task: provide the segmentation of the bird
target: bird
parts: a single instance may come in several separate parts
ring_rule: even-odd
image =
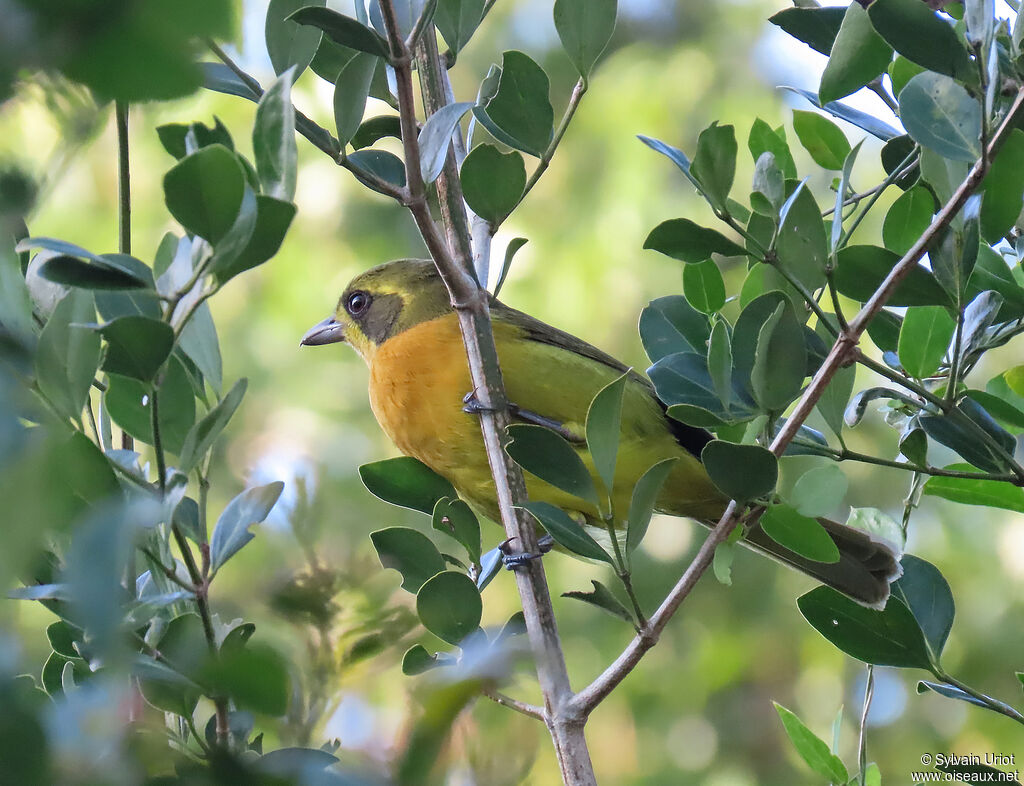
[[[346,343],[362,357],[369,369],[369,402],[380,427],[402,454],[416,458],[448,481],[471,507],[494,521],[500,521],[495,490],[477,418],[467,414],[472,385],[459,322],[446,287],[431,260],[401,259],[378,265],[355,277],[345,288],[333,313],[308,331],[300,343],[306,347]],[[714,526],[729,502],[716,487],[700,461],[701,450],[713,437],[706,431],[671,419],[648,379],[589,343],[511,307],[489,294],[489,312],[512,419],[551,427],[564,436],[584,435],[587,410],[598,390],[627,373],[623,397],[619,451],[611,496],[614,511],[627,511],[634,485],[647,469],[664,459],[676,459],[656,501],[656,511]],[[860,530],[825,519],[819,519],[841,552],[839,562],[824,563],[806,559],[772,540],[756,523],[744,534],[744,544],[839,591],[862,604],[880,609],[889,595],[889,585],[901,573],[894,547]],[[599,511],[588,503],[526,472],[528,498],[557,506],[595,533],[603,530]],[[597,482],[598,476],[582,437],[572,443]]]

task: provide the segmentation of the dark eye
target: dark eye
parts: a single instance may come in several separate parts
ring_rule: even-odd
[[[365,312],[369,306],[371,301],[371,297],[367,292],[357,291],[349,295],[346,301],[346,310],[353,316],[358,316]]]

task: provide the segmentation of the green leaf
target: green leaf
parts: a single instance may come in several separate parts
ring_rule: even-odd
[[[356,50],[337,44],[326,36],[322,36],[314,56],[310,63],[311,70],[324,80],[332,85],[336,82],[338,75],[345,64],[358,54]]]
[[[182,450],[185,439],[195,420],[195,397],[186,372],[180,360],[172,355],[167,366],[159,394],[159,423],[164,449],[178,455]],[[111,419],[136,439],[151,445],[153,441],[150,407],[153,396],[148,385],[128,377],[112,374],[109,379],[104,402]]]
[[[898,197],[887,213],[883,223],[882,234],[886,248],[901,255],[907,252],[930,225],[934,209],[934,198],[926,188],[918,186],[906,191]]]
[[[186,474],[196,467],[227,425],[241,402],[247,387],[247,380],[243,378],[238,380],[228,393],[200,420],[192,427],[187,436],[180,455],[178,469]]]
[[[642,310],[639,322],[639,331],[646,353],[651,361],[655,362],[671,354],[687,351],[704,354],[704,348],[710,336],[711,329],[707,317],[692,307],[683,296],[663,296],[653,301]]]
[[[860,302],[866,302],[901,258],[898,254],[880,247],[864,245],[841,248],[837,256],[836,285],[840,293]],[[928,269],[917,264],[897,287],[887,303],[891,307],[910,306],[949,305],[949,296]]]
[[[448,643],[457,645],[466,637],[478,629],[482,613],[482,604],[480,594],[472,580],[467,575],[445,570],[426,581],[417,593],[416,602],[417,614],[426,629]]]
[[[659,495],[664,484],[676,461],[672,458],[661,461],[650,467],[639,479],[633,489],[627,520],[626,552],[631,554],[641,543],[646,533]]]
[[[755,118],[748,136],[748,147],[755,162],[766,152],[772,153],[785,178],[792,179],[797,178],[797,170],[782,127],[774,131],[762,118]]]
[[[386,569],[393,569],[400,573],[403,579],[401,588],[415,594],[425,582],[433,576],[445,570],[445,562],[441,554],[427,536],[416,530],[404,527],[391,527],[371,533],[370,537],[382,565]]]
[[[591,401],[586,418],[586,433],[587,447],[599,476],[604,483],[606,491],[610,494],[614,485],[616,461],[620,437],[620,428],[624,390],[631,374],[627,372],[600,390]]]
[[[934,496],[962,504],[977,505],[1014,511],[1024,514],[1024,489],[1002,481],[981,480],[941,477],[932,477],[925,483],[923,491],[925,495]],[[965,471],[974,471],[972,466],[964,464],[949,465],[946,469]]]
[[[755,163],[754,173],[752,183],[751,204],[755,211],[773,219],[773,224],[785,199],[785,179],[773,153],[766,151],[759,156]]]
[[[506,248],[503,264],[498,280],[494,287],[493,292],[494,298],[498,297],[511,267],[511,264],[516,254],[528,241],[526,238],[519,237],[511,239]]]
[[[387,58],[389,54],[389,48],[386,40],[375,31],[352,18],[325,7],[304,7],[288,16],[289,20],[300,25],[310,26],[310,29],[317,29],[337,44],[378,57]]]
[[[335,125],[340,144],[345,145],[357,132],[362,121],[371,82],[378,60],[376,56],[364,53],[360,53],[347,62],[340,71],[336,81],[333,101]]]
[[[691,166],[691,172],[703,186],[705,194],[714,207],[727,210],[727,201],[735,176],[737,149],[734,127],[730,125],[720,126],[713,124],[701,132],[698,138],[697,151]]]
[[[669,416],[693,426],[716,428],[726,422],[748,420],[753,416],[753,402],[746,394],[740,403],[741,391],[734,389],[728,411],[716,391],[716,384],[711,378],[705,356],[689,352],[681,352],[664,357],[648,370],[648,375],[656,389],[658,396],[668,407]]]
[[[632,624],[634,620],[632,615],[607,587],[597,580],[591,580],[594,590],[590,592],[574,591],[562,593],[562,597],[575,599],[594,606],[616,617]]]
[[[732,586],[731,570],[736,550],[736,545],[728,541],[719,544],[715,551],[712,566],[713,571],[716,578],[720,583],[726,586]]]
[[[287,662],[283,656],[269,647],[261,645],[251,645],[241,649],[232,650],[209,662],[202,674],[203,680],[218,695],[227,695],[240,707],[259,713],[275,716],[284,715],[287,711],[292,689]]]
[[[596,62],[608,44],[615,27],[617,8],[617,0],[555,0],[553,13],[555,26],[563,47],[573,64],[584,79],[588,78]]]
[[[202,691],[195,681],[208,656],[208,649],[200,617],[194,613],[186,613],[171,620],[156,645],[165,663],[158,661],[150,661],[137,669],[142,693],[147,702],[161,710],[189,716],[194,710]]]
[[[407,650],[404,655],[402,661],[402,672],[407,676],[414,676],[443,665],[439,660],[437,654],[431,655],[421,644],[416,644]]]
[[[225,236],[235,222],[241,208],[245,185],[245,177],[236,155],[221,144],[205,147],[183,159],[165,175],[163,183],[166,203],[169,211],[187,230],[215,244]]]
[[[821,586],[800,597],[797,602],[802,615],[822,636],[848,655],[864,662],[880,665],[930,670],[930,662],[926,642],[920,627],[908,607],[898,597],[890,597],[883,610],[868,609],[832,588]]]
[[[97,257],[84,259],[73,256],[64,255],[48,256],[38,265],[37,272],[42,278],[55,283],[92,290],[113,290],[153,288],[153,274],[145,264],[131,256],[119,254],[109,254]]]
[[[951,24],[941,18],[926,5],[918,0],[875,0],[868,9],[869,18],[875,30],[901,55],[928,70],[969,82],[977,81],[976,71],[966,48]]]
[[[937,663],[951,629],[955,614],[954,598],[947,581],[933,564],[908,553],[902,559],[903,574],[892,586],[892,594],[905,603],[918,623],[933,656],[933,661]]]
[[[778,476],[777,458],[769,451],[757,445],[740,445],[716,439],[706,443],[701,453],[701,460],[715,486],[727,497],[741,503],[750,501],[768,494],[775,488]]]
[[[915,378],[922,379],[933,375],[938,369],[952,339],[956,324],[946,309],[940,306],[921,306],[909,308],[905,314],[899,337],[898,352],[901,365]]]
[[[151,382],[169,356],[174,344],[174,335],[171,326],[164,322],[144,316],[125,316],[96,328],[108,344],[102,367],[104,371],[136,379],[145,383]]]
[[[736,322],[732,337],[732,348],[733,364],[740,380],[749,385],[756,362],[758,344],[763,327],[781,305],[786,305],[789,301],[781,291],[770,291],[754,299],[744,308]],[[804,335],[801,328],[801,342]],[[806,360],[803,372],[806,374]]]
[[[840,553],[836,544],[821,524],[814,518],[803,515],[795,509],[787,505],[773,505],[767,509],[760,520],[761,527],[772,540],[801,556],[814,561],[833,564],[839,561]]]
[[[707,363],[714,390],[727,412],[733,400],[733,362],[730,336],[726,320],[722,318],[715,322],[708,344]]]
[[[962,457],[981,470],[994,473],[1005,473],[1010,469],[1006,458],[1014,453],[1015,443],[1013,436],[1000,427],[991,416],[972,399],[964,398],[957,408],[986,433],[1001,447],[1001,451],[978,437],[976,430],[949,416],[921,416],[921,425],[930,437],[955,451]]]
[[[841,27],[830,52],[828,62],[823,72],[818,92],[820,102],[826,103],[842,98],[855,92],[885,72],[893,56],[893,50],[875,31],[865,9],[858,3],[851,3],[846,10]]]
[[[532,514],[559,546],[582,557],[612,563],[611,558],[604,550],[586,531],[582,526],[561,509],[549,503],[536,501],[526,503],[523,507]]]
[[[778,26],[793,37],[805,43],[827,57],[841,28],[845,11],[840,7],[795,7],[783,10],[770,17],[769,21]]]
[[[64,416],[79,422],[100,360],[100,338],[94,331],[80,325],[91,322],[95,318],[94,299],[92,293],[82,290],[72,290],[59,301],[40,333],[35,359],[36,381],[41,393]]]
[[[241,273],[266,262],[278,252],[296,211],[294,204],[263,195],[256,195],[256,219],[254,227],[243,250],[231,260],[220,259],[215,270],[211,270],[212,275],[222,284]]]
[[[460,176],[467,204],[477,215],[494,225],[500,224],[518,204],[526,185],[526,171],[522,155],[515,151],[503,153],[495,146],[483,143],[472,150],[463,163]]]
[[[501,72],[497,93],[485,106],[477,106],[474,111],[475,117],[493,134],[496,130],[498,140],[537,157],[542,155],[551,141],[553,133],[553,110],[549,98],[549,80],[542,68],[524,53],[513,50],[503,52]]]
[[[849,779],[849,774],[839,757],[831,753],[827,744],[814,734],[807,727],[794,713],[777,703],[773,702],[788,737],[801,757],[814,772],[833,783],[845,784]]]
[[[258,103],[259,97],[252,88],[228,67],[222,63],[200,63],[202,78],[202,86],[210,90],[228,95],[236,96]]]
[[[935,73],[925,72],[912,78],[899,95],[901,121],[911,137],[920,144],[933,150],[945,158],[957,161],[974,162],[980,154],[981,108],[977,101],[960,85],[952,79]]]
[[[401,141],[401,126],[399,117],[395,115],[383,115],[370,118],[361,123],[359,129],[350,141],[351,146],[356,150],[371,146],[381,139],[390,136]]]
[[[686,265],[683,270],[683,287],[686,298],[697,310],[707,314],[715,313],[725,305],[726,293],[724,280],[716,263],[710,259],[703,262]]]
[[[248,528],[264,521],[277,501],[284,487],[284,482],[276,481],[268,484],[249,488],[237,495],[224,509],[218,520],[213,532],[211,542],[211,568],[214,573],[254,537]]]
[[[852,124],[866,131],[885,142],[900,135],[897,130],[872,115],[839,102],[820,103],[816,94],[810,91],[789,86],[782,86],[783,89],[801,96],[814,106],[836,117]]]
[[[294,198],[297,174],[297,146],[295,138],[295,113],[291,100],[292,81],[297,72],[287,70],[268,88],[260,100],[256,113],[253,131],[253,149],[262,192],[271,197],[289,202]]]
[[[421,175],[426,183],[431,183],[440,175],[451,143],[452,137],[461,119],[473,106],[473,102],[462,102],[445,105],[428,118],[419,135]]]
[[[186,357],[194,363],[203,377],[219,396],[223,384],[222,373],[222,362],[216,329],[208,303],[202,303],[185,324],[179,337],[179,347]]]
[[[727,256],[740,256],[746,253],[744,249],[715,230],[700,226],[689,219],[679,218],[662,222],[650,232],[644,243],[644,249],[652,249],[678,260],[691,263],[702,262],[710,258],[712,253],[717,253]]]
[[[763,324],[759,332],[750,380],[755,399],[762,409],[769,412],[781,412],[798,394],[807,371],[807,354],[802,327],[788,303],[782,302]]]
[[[593,478],[576,449],[557,433],[543,426],[524,424],[509,425],[506,430],[512,441],[505,446],[506,453],[526,471],[561,490],[599,507],[599,498]]]
[[[851,149],[848,140],[838,127],[822,115],[810,111],[793,110],[793,123],[794,129],[801,143],[818,165],[826,169],[841,170],[844,162]]]
[[[431,515],[438,501],[443,498],[457,498],[457,493],[449,481],[434,472],[423,463],[412,457],[400,457],[361,465],[359,469],[360,478],[370,492],[384,501],[402,507],[410,508]]]
[[[1024,171],[1024,131],[1016,127],[1009,135],[992,163],[991,168],[982,183],[981,188],[985,195],[981,210],[981,234],[989,243],[995,243],[1007,233],[1014,224],[1019,216],[1024,195],[1024,178],[1020,178],[1020,172]]]
[[[265,38],[268,53],[276,74],[282,74],[294,65],[293,78],[297,78],[311,62],[321,41],[321,34],[318,29],[311,27],[304,27],[288,17],[300,9],[309,6],[326,6],[326,0],[270,0],[267,10],[265,25]]]
[[[828,241],[819,207],[809,189],[805,187],[800,189],[782,208],[777,248],[778,264],[811,291],[824,285],[825,279],[825,266],[828,253]]]
[[[434,23],[453,54],[458,54],[469,40],[481,22],[485,4],[485,0],[439,0],[434,15]]]
[[[797,481],[788,500],[800,514],[807,517],[816,518],[829,515],[840,505],[847,491],[848,483],[846,476],[837,464],[831,463],[807,471]]]
[[[466,550],[472,562],[479,563],[482,549],[480,528],[479,521],[466,502],[459,499],[442,499],[437,502],[432,513],[432,529],[445,533],[460,543]]]
[[[889,66],[888,71],[892,85],[892,92],[894,96],[898,96],[909,80],[926,69],[898,54]]]

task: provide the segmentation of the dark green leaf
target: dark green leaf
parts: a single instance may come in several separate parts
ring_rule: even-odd
[[[629,378],[629,371],[601,389],[594,397],[589,407],[585,423],[587,447],[599,476],[604,483],[606,492],[611,493],[614,483],[616,461],[620,437],[620,426],[624,391]]]
[[[588,78],[597,60],[609,42],[615,27],[617,7],[617,0],[555,0],[553,13],[555,26],[563,47],[574,65],[584,79]]]
[[[799,555],[811,560],[824,563],[837,563],[840,558],[839,549],[824,527],[814,518],[803,515],[789,505],[772,505],[761,517],[760,524],[765,533],[776,542]]]
[[[597,542],[588,534],[584,528],[560,508],[545,502],[528,502],[524,507],[532,514],[559,546],[582,557],[611,563],[611,558]]]
[[[778,264],[811,291],[822,286],[825,281],[825,265],[828,254],[828,242],[820,209],[809,189],[804,187],[782,207],[777,249]]]
[[[904,432],[901,436],[899,445],[901,454],[913,463],[919,466],[927,466],[927,459],[928,439],[924,430],[916,426],[916,420],[914,420],[915,426]]]
[[[186,474],[196,467],[232,418],[246,391],[247,380],[243,378],[237,381],[230,391],[219,401],[213,409],[193,426],[186,439],[180,455],[178,469]]]
[[[965,89],[952,79],[932,72],[925,72],[912,78],[899,95],[902,122],[912,138],[920,144],[933,150],[945,158],[959,161],[972,162],[980,155],[981,110],[979,104]]]
[[[284,482],[276,481],[268,484],[247,489],[235,497],[225,508],[219,518],[213,532],[211,542],[211,568],[214,573],[255,536],[248,530],[253,525],[263,522],[277,501],[284,487]]]
[[[555,487],[597,506],[599,499],[593,478],[576,449],[556,432],[542,426],[523,424],[512,424],[506,430],[512,441],[504,447],[508,455],[528,472]]]
[[[186,157],[164,176],[165,200],[169,211],[186,229],[216,244],[232,227],[241,207],[245,183],[244,174],[236,156],[223,145],[216,144],[204,148]]]
[[[727,421],[750,419],[753,402],[748,395],[740,402],[740,392],[734,387],[731,404],[727,410],[716,390],[716,385],[709,372],[706,356],[688,352],[682,352],[664,357],[648,370],[648,375],[655,387],[659,398],[669,407],[669,416],[692,425],[706,427],[716,427]],[[693,419],[711,416],[712,421]]]
[[[703,262],[686,265],[683,270],[683,284],[685,296],[690,304],[703,313],[710,314],[718,311],[725,305],[726,291],[723,277],[716,263],[712,259]]]
[[[633,489],[627,522],[626,552],[631,553],[640,545],[647,530],[659,495],[667,477],[676,463],[676,459],[666,459],[651,466],[639,479]]]
[[[820,114],[798,110],[793,110],[793,126],[801,143],[819,166],[832,170],[842,170],[843,163],[850,151],[850,145],[844,134],[836,125]]]
[[[684,351],[704,354],[704,348],[710,336],[711,329],[706,316],[693,308],[684,297],[676,295],[661,297],[651,302],[641,313],[639,324],[639,331],[646,353],[651,361],[655,362],[669,355]]]
[[[845,10],[840,7],[795,7],[783,10],[770,17],[769,21],[778,26],[795,38],[805,43],[827,57],[841,28]]]
[[[729,498],[741,502],[748,502],[770,493],[775,487],[778,475],[777,458],[769,451],[757,445],[742,445],[715,439],[707,443],[701,453],[701,460],[715,486]]]
[[[713,124],[699,134],[697,149],[691,168],[692,173],[702,185],[706,196],[717,209],[726,209],[728,197],[734,180],[736,164],[737,146],[734,127],[730,125],[720,126]]]
[[[821,103],[827,103],[854,93],[885,72],[893,56],[893,50],[875,31],[865,10],[859,3],[851,3],[846,10],[841,27],[830,52],[828,62],[822,75],[818,93]]]
[[[925,681],[919,681],[917,684],[917,693],[922,694],[929,690],[946,697],[963,701],[979,706],[987,708],[989,705],[960,689],[948,684]]]
[[[959,503],[1011,510],[1020,513],[1024,513],[1024,489],[1002,481],[997,481],[939,477],[931,477],[925,485],[922,493]],[[954,464],[946,468],[951,470],[974,471],[972,466],[964,464]]]
[[[941,416],[921,416],[921,425],[930,437],[955,451],[966,460],[983,471],[1001,473],[1008,471],[1007,457],[1013,455],[1015,444],[1013,436],[1000,427],[973,399],[965,398],[958,406],[959,410],[969,418],[979,428],[990,436],[1003,450],[998,450],[980,437],[976,430],[947,415]]]
[[[59,654],[69,659],[81,657],[80,653],[75,647],[75,641],[82,641],[83,633],[80,629],[63,620],[59,620],[46,627],[46,635],[52,649]]]
[[[937,371],[952,339],[956,324],[946,309],[940,306],[921,306],[909,308],[906,312],[900,333],[898,348],[900,363],[911,375],[919,379],[929,377]]]
[[[982,183],[981,189],[985,195],[981,211],[981,232],[986,241],[994,243],[1004,236],[1015,223],[1020,213],[1024,194],[1024,178],[1019,177],[1024,168],[1024,131],[1018,128],[1010,133],[991,165],[991,168]]]
[[[288,19],[300,25],[307,25],[320,30],[335,43],[358,51],[385,58],[389,56],[389,48],[386,40],[374,30],[349,17],[328,8],[320,7],[304,7],[290,15]]]
[[[883,611],[869,609],[831,588],[822,586],[798,598],[798,607],[805,618],[820,634],[845,653],[859,660],[877,665],[930,669],[930,661],[924,636],[915,618],[903,601],[896,597],[890,597]]]
[[[379,60],[376,56],[364,53],[360,53],[347,62],[340,71],[336,81],[333,102],[335,125],[340,145],[346,145],[358,130],[363,118],[372,78]]]
[[[910,159],[911,154],[918,148],[909,135],[904,134],[891,139],[884,144],[880,156],[882,165],[887,175],[904,172],[902,176],[896,178],[895,183],[899,188],[905,190],[913,186],[920,178],[920,164]]]
[[[700,226],[689,219],[678,218],[662,222],[650,232],[645,241],[643,248],[654,250],[681,261],[695,263],[709,259],[712,253],[717,253],[727,256],[739,256],[745,254],[745,249],[714,230]]]
[[[442,665],[439,661],[437,654],[431,655],[422,645],[416,644],[405,652],[402,661],[402,672],[407,676],[415,676]]]
[[[810,470],[802,475],[797,482],[789,498],[790,503],[801,515],[813,518],[826,516],[834,512],[845,496],[848,486],[846,476],[837,464],[830,463]]]
[[[390,136],[401,141],[401,128],[399,116],[394,115],[384,115],[373,117],[364,121],[360,124],[359,129],[349,143],[355,151],[371,146],[381,139]]]
[[[202,674],[204,683],[210,685],[215,694],[228,696],[239,706],[255,712],[276,716],[284,715],[288,709],[291,686],[287,662],[281,654],[267,646],[251,645],[243,649],[233,650],[208,663]]]
[[[486,0],[439,0],[434,16],[434,22],[452,53],[457,54],[471,38],[481,21]]]
[[[453,134],[463,116],[473,106],[473,102],[461,102],[445,105],[430,116],[420,132],[419,137],[421,174],[425,183],[431,183],[440,175],[450,146]]]
[[[902,559],[903,574],[892,586],[892,594],[901,600],[910,610],[919,625],[936,663],[941,654],[953,623],[955,612],[953,595],[946,580],[933,564],[908,553]]]
[[[203,86],[210,90],[247,99],[255,103],[259,101],[259,97],[247,83],[242,81],[231,69],[222,63],[201,63]]]
[[[298,77],[310,63],[316,52],[321,39],[321,32],[314,27],[304,27],[288,17],[301,8],[326,5],[326,0],[270,0],[267,10],[265,25],[265,37],[268,53],[276,74],[281,74],[294,65],[293,77]]]
[[[417,614],[426,629],[448,643],[457,645],[479,627],[482,611],[482,604],[479,592],[471,579],[463,574],[445,570],[426,581],[417,593],[416,602]]]
[[[543,154],[551,140],[553,132],[553,110],[549,100],[549,80],[542,68],[530,58],[521,52],[511,50],[503,53],[500,79],[497,92],[485,106],[478,106],[473,113],[490,132],[498,131],[498,140],[538,157]]]
[[[965,394],[976,402],[999,422],[1001,426],[1009,431],[1016,433],[1024,430],[1024,410],[1021,406],[1024,402],[1017,400],[1012,401],[988,391],[968,390]]]
[[[931,222],[934,209],[934,199],[930,192],[923,187],[918,186],[910,189],[898,197],[887,213],[883,224],[882,235],[886,248],[898,254],[905,254],[925,231]]]
[[[57,409],[63,416],[79,421],[100,359],[100,338],[94,331],[80,325],[91,322],[95,318],[94,299],[89,291],[73,289],[63,297],[49,317],[39,337],[35,359],[36,381],[40,391]]]
[[[286,70],[266,91],[260,101],[256,113],[253,131],[253,148],[262,192],[270,197],[290,202],[294,197],[297,173],[297,146],[295,138],[295,113],[291,100],[291,89],[293,77],[299,72]]]
[[[402,575],[402,589],[415,594],[429,578],[445,570],[444,559],[429,538],[417,530],[404,527],[391,527],[371,533],[370,537],[382,565],[386,569],[394,569]]]
[[[763,410],[770,412],[782,412],[798,394],[807,370],[807,356],[802,327],[788,303],[779,303],[774,311],[763,324],[759,332],[750,380],[755,399]]]
[[[494,225],[499,224],[518,204],[526,184],[526,171],[522,155],[515,151],[503,153],[495,146],[483,143],[472,150],[463,163],[460,175],[467,204],[478,215]]]
[[[256,198],[256,216],[255,225],[245,247],[233,260],[222,260],[215,270],[211,271],[220,283],[224,283],[240,273],[264,263],[276,254],[282,243],[296,211],[294,204],[259,194]]]
[[[911,61],[931,71],[969,82],[976,81],[977,76],[966,48],[951,24],[941,18],[925,4],[915,0],[877,0],[870,5],[868,12],[873,27],[896,51]]]
[[[807,727],[794,713],[777,703],[773,702],[787,735],[801,757],[815,773],[834,783],[846,783],[849,779],[849,775],[841,760],[829,750],[828,745],[810,731]]]
[[[465,548],[472,562],[479,563],[481,556],[481,538],[479,520],[465,501],[457,499],[442,499],[437,502],[432,513],[432,527],[436,530],[451,536]]]
[[[173,329],[165,322],[142,316],[125,316],[99,327],[98,331],[107,342],[107,349],[102,368],[108,372],[133,378],[146,383],[151,381],[167,359],[174,344]]]
[[[689,160],[685,153],[677,148],[667,144],[660,140],[655,139],[642,135],[638,135],[638,139],[652,149],[669,158],[700,193],[704,192],[703,186],[691,172],[691,165]]]
[[[755,162],[766,152],[772,153],[785,178],[796,179],[797,171],[782,127],[774,131],[762,118],[755,118],[748,136],[748,147]]]
[[[874,246],[846,246],[837,254],[836,284],[840,293],[862,302],[867,301],[900,259],[899,255],[886,249]],[[904,306],[949,305],[949,297],[927,268],[917,264],[896,288],[887,305],[895,307]]]
[[[727,321],[723,318],[715,322],[708,344],[707,363],[714,390],[724,407],[728,412],[733,398],[733,362],[730,336]]]
[[[172,356],[167,366],[159,394],[159,408],[160,430],[165,450],[178,454],[195,419],[195,398],[184,367],[177,357]],[[153,444],[151,413],[152,394],[148,386],[134,379],[114,374],[110,376],[104,400],[111,419],[136,439],[149,444]]]
[[[43,260],[37,269],[37,273],[48,281],[69,286],[95,290],[108,290],[139,289],[153,286],[152,273],[141,261],[127,255],[109,254],[100,257],[84,259],[66,255],[49,256]]]
[[[337,44],[326,36],[322,36],[314,56],[310,63],[311,70],[324,80],[334,85],[341,70],[359,52],[350,48]]]
[[[833,101],[823,104],[819,102],[816,94],[807,90],[782,85],[782,89],[795,93],[803,97],[814,106],[824,110],[828,113],[860,128],[882,140],[887,141],[901,135],[898,131],[874,116],[842,103]]]
[[[633,616],[605,585],[596,580],[592,580],[593,590],[592,592],[574,591],[562,593],[562,597],[575,599],[594,606],[626,622],[633,623]]]
[[[868,325],[868,334],[877,347],[884,352],[896,353],[898,344],[898,337],[902,324],[902,317],[889,310],[882,309]]]
[[[194,682],[207,659],[209,653],[200,616],[194,613],[186,613],[171,620],[156,645],[165,663],[155,662],[157,667],[164,665],[170,668],[163,670],[149,666],[140,672],[140,686],[147,701],[159,709],[180,714],[190,714],[198,701],[200,689]]]
[[[755,298],[744,307],[737,320],[732,334],[732,348],[733,364],[739,377],[744,380],[749,380],[755,364],[757,344],[763,325],[775,313],[779,306],[788,302],[786,297],[781,291],[770,291]]]
[[[423,463],[411,457],[400,457],[362,465],[359,469],[359,474],[363,483],[370,492],[379,498],[394,505],[413,509],[431,515],[438,501],[443,498],[457,498],[456,491],[448,480],[435,473]]]
[[[202,303],[185,324],[179,337],[179,347],[186,357],[194,363],[204,378],[219,396],[223,384],[222,373],[222,362],[216,329],[208,303]]]

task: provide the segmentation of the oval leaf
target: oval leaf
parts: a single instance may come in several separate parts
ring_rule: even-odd
[[[761,446],[736,444],[715,439],[707,443],[701,453],[701,460],[713,483],[725,496],[738,502],[747,502],[770,493],[775,487],[778,475],[778,468],[776,456]]]
[[[456,645],[479,628],[482,612],[481,597],[473,581],[466,575],[450,571],[444,571],[432,577],[420,587],[416,599],[417,614],[426,629],[443,640]]]
[[[446,569],[444,558],[427,536],[416,530],[404,527],[391,527],[371,533],[370,537],[382,565],[386,569],[393,569],[400,573],[403,579],[401,588],[415,594],[427,580]]]

